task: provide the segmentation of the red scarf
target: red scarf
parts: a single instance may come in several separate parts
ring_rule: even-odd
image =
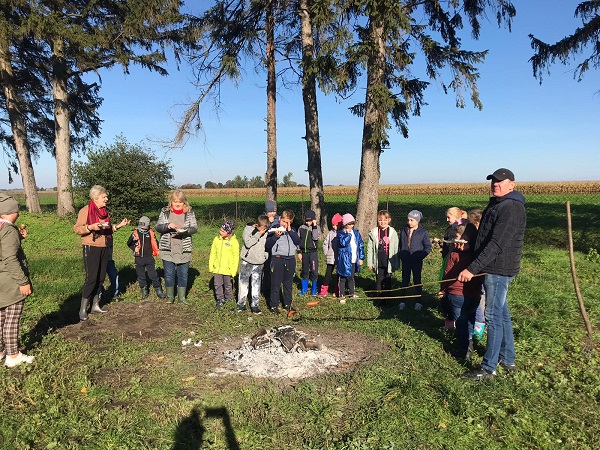
[[[171,211],[172,212],[175,214],[180,215],[184,213],[184,209],[178,210],[176,210],[172,208]]]
[[[89,225],[97,223],[110,223],[110,217],[108,211],[106,207],[98,208],[94,201],[90,201],[88,208],[88,213],[86,225]],[[98,235],[104,235],[108,239],[112,239],[113,230],[111,226],[97,230],[99,231],[93,230],[92,231],[94,241]]]

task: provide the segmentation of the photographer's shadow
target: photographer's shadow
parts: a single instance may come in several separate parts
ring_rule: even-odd
[[[172,450],[200,450],[203,444],[206,428],[203,423],[203,418],[200,408],[196,407],[191,411],[190,415],[182,420],[177,427],[174,438],[174,442]],[[220,419],[224,428],[227,445],[226,449],[235,450],[239,450],[240,447],[235,435],[228,412],[226,408],[206,408],[204,412],[204,420],[214,418]]]

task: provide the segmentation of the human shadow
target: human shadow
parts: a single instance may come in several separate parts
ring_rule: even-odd
[[[28,348],[40,343],[46,335],[48,335],[51,331],[60,329],[67,326],[76,324],[80,322],[78,312],[81,300],[81,294],[77,293],[69,296],[60,306],[59,310],[53,312],[49,314],[43,314],[33,328],[23,335],[23,343]]]
[[[194,407],[189,415],[179,423],[175,432],[174,442],[171,450],[200,450],[204,442],[204,436],[207,430],[204,425],[203,420],[215,418],[220,420],[224,428],[227,445],[226,448],[232,450],[239,450],[240,446],[236,438],[229,414],[226,408],[206,408],[204,411],[204,419],[202,412],[199,407]]]

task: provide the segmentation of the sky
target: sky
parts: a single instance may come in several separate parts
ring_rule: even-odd
[[[486,182],[485,176],[501,166],[513,170],[518,181],[565,181],[600,180],[598,157],[600,146],[600,72],[591,69],[580,83],[572,77],[577,59],[570,65],[554,64],[541,84],[533,75],[530,59],[533,53],[528,35],[532,34],[550,44],[572,33],[582,22],[574,17],[575,8],[582,0],[514,0],[518,11],[511,31],[497,27],[494,16],[483,26],[480,39],[472,42],[468,32],[463,33],[464,49],[490,51],[480,68],[479,93],[484,108],[480,111],[469,104],[463,109],[456,108],[454,93],[445,94],[437,82],[432,82],[425,93],[426,105],[419,116],[409,118],[409,139],[390,129],[390,146],[381,156],[381,184]],[[121,133],[131,144],[139,144],[152,150],[159,159],[170,159],[175,186],[191,183],[202,185],[208,181],[224,183],[237,175],[251,177],[264,175],[266,167],[266,74],[247,70],[239,86],[225,85],[221,92],[221,107],[217,113],[208,103],[202,110],[203,133],[190,138],[182,148],[173,149],[163,143],[174,137],[184,104],[195,98],[190,71],[184,66],[179,71],[172,65],[168,78],[132,67],[128,76],[119,68],[102,72],[102,134],[94,145],[111,145]],[[333,96],[319,95],[319,110],[323,179],[325,185],[358,185],[361,155],[362,119],[351,114],[347,107],[364,100],[364,85],[350,99],[343,102]],[[289,90],[279,85],[277,103],[278,178],[291,172],[293,182],[308,185],[307,161],[302,100],[299,87]],[[42,155],[34,164],[37,186],[45,188],[56,187],[55,162],[50,155]],[[0,189],[17,189],[22,187],[19,174],[10,185],[7,178],[0,178]]]

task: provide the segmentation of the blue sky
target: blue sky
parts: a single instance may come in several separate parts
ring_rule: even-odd
[[[532,54],[528,33],[552,43],[572,32],[581,23],[572,17],[579,0],[530,0],[516,3],[518,9],[511,33],[497,27],[493,17],[484,27],[479,41],[471,43],[468,34],[464,34],[465,49],[490,51],[480,70],[479,93],[484,106],[482,112],[473,108],[457,109],[453,94],[446,95],[434,81],[425,93],[426,105],[419,117],[411,117],[409,125],[409,138],[405,139],[394,130],[390,131],[390,147],[381,157],[381,184],[469,182],[485,182],[485,176],[499,167],[509,167],[520,181],[600,180],[598,157],[600,146],[600,72],[588,71],[581,83],[573,79],[574,62],[571,66],[554,65],[541,86],[533,76],[529,59]],[[252,177],[264,174],[266,165],[266,115],[265,74],[247,71],[244,82],[236,88],[228,84],[221,92],[222,105],[218,115],[208,103],[203,109],[204,134],[188,140],[183,148],[170,150],[160,143],[173,137],[183,104],[195,96],[188,70],[172,70],[168,78],[133,68],[127,76],[118,68],[102,73],[102,135],[97,144],[111,144],[119,133],[131,143],[139,143],[154,150],[158,157],[171,159],[175,186],[187,183],[224,182],[238,175]],[[356,92],[355,98],[340,103],[332,96],[319,96],[319,111],[324,184],[357,185],[360,170],[362,119],[352,115],[346,108],[364,99],[364,87]],[[294,181],[308,185],[307,161],[300,89],[287,90],[280,86],[277,103],[278,177],[292,172]],[[41,187],[56,187],[54,159],[43,155],[35,164],[37,185]],[[0,179],[0,188],[20,188],[21,183],[18,175],[10,186],[6,178]]]

